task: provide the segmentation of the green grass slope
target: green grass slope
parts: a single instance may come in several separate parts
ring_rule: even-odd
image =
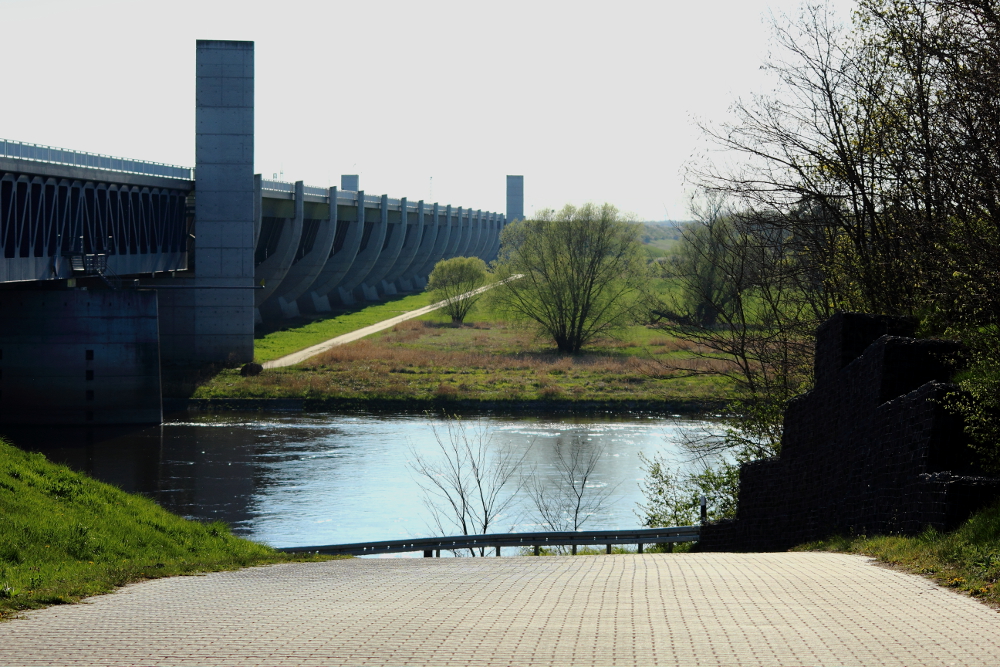
[[[424,292],[395,298],[376,304],[366,305],[355,310],[342,312],[324,319],[319,319],[303,324],[298,320],[274,330],[261,331],[255,338],[254,349],[255,360],[259,362],[270,361],[331,339],[423,307],[431,304],[430,295]]]
[[[0,439],[0,620],[23,610],[78,601],[82,597],[109,592],[116,587],[143,579],[304,559],[277,552],[264,545],[232,536],[224,523],[202,524],[171,514],[148,499],[133,495],[48,461],[42,454],[24,452]]]

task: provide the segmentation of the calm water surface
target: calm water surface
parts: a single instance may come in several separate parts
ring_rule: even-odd
[[[434,535],[418,477],[410,466],[416,454],[431,460],[441,455],[434,433],[444,433],[444,421],[423,414],[227,413],[169,420],[161,426],[142,429],[5,429],[0,432],[21,447],[42,451],[52,458],[130,491],[143,493],[170,510],[190,518],[227,521],[236,533],[276,546],[313,545]],[[588,520],[586,529],[637,528],[636,505],[643,500],[638,486],[642,476],[639,453],[683,456],[677,444],[685,432],[714,428],[705,420],[639,416],[623,418],[537,417],[467,417],[463,421],[488,430],[496,445],[506,445],[525,455],[523,470],[557,484],[556,452],[604,450],[593,478],[593,489],[614,488],[603,509]],[[504,516],[497,530],[541,530],[524,503]]]

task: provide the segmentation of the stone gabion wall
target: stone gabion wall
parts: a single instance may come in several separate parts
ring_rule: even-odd
[[[962,358],[962,346],[953,341],[911,339],[915,327],[910,320],[840,312],[817,330],[814,390],[793,399],[786,408],[780,457],[751,463],[741,467],[737,519],[704,526],[699,548],[708,551],[772,551],[837,534],[915,534],[929,526],[945,531],[964,521],[971,513],[1000,496],[1000,479],[984,477],[977,467],[960,419],[944,410],[939,399],[956,388],[948,383]]]

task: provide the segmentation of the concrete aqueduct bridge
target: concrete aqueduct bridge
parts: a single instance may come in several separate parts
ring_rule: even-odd
[[[357,177],[345,177],[340,188],[271,181],[254,174],[254,43],[200,40],[197,45],[196,169],[0,140],[0,423],[114,424],[159,422],[161,418],[160,365],[196,366],[208,363],[242,363],[252,359],[255,320],[331,310],[333,306],[422,288],[436,261],[464,254],[492,260],[499,249],[499,233],[512,216],[463,207],[369,195],[359,189]]]
[[[378,300],[386,296],[422,288],[431,269],[441,259],[456,256],[476,256],[490,262],[499,250],[499,233],[507,219],[502,214],[464,209],[367,194],[363,191],[351,191],[264,180],[257,176],[255,190],[255,225],[254,282],[265,289],[255,291],[256,319],[293,317],[305,312],[323,312],[338,304],[351,304],[358,300]],[[455,228],[455,244],[448,243]]]

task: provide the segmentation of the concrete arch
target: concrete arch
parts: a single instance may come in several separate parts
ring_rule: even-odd
[[[436,203],[432,208],[433,213],[428,213],[422,200],[418,205],[418,218],[423,220],[419,223],[422,227],[421,241],[417,250],[409,265],[398,280],[397,284],[401,285],[402,289],[409,291],[424,288],[419,272],[423,265],[427,263],[436,244],[439,231],[437,208]]]
[[[483,234],[476,255],[485,261],[487,252],[492,244],[494,236],[496,232],[495,219],[495,214],[487,212],[484,216],[483,225]]]
[[[336,201],[337,222],[334,242],[327,260],[313,283],[299,300],[299,308],[311,312],[327,312],[331,310],[328,294],[337,287],[350,270],[359,251],[364,233],[363,206],[342,206]],[[364,202],[364,191],[354,193],[357,201]]]
[[[364,227],[361,247],[350,269],[336,288],[340,301],[346,304],[354,303],[355,299],[353,293],[354,289],[362,284],[375,265],[382,250],[388,226],[388,195],[382,195],[379,208],[374,210],[365,208],[363,193],[359,192],[358,203],[358,210],[359,220],[364,220]]]
[[[260,307],[277,289],[291,266],[298,248],[304,222],[304,183],[298,180],[294,186],[294,209],[292,217],[284,218],[280,231],[272,230],[272,234],[278,233],[280,236],[272,253],[268,250],[267,256],[254,267],[254,282],[258,285],[264,284],[264,289],[254,291],[255,322],[261,322]],[[260,241],[271,245],[273,238],[260,239],[254,253],[261,252]],[[263,210],[263,201],[260,206]]]
[[[451,205],[446,208],[447,223],[449,227],[449,240],[446,248],[441,257],[436,258],[438,262],[442,259],[455,257],[460,243],[462,239],[462,231],[461,222],[462,208],[458,206],[457,214],[453,213]]]
[[[473,257],[477,256],[477,251],[482,234],[482,221],[480,211],[474,211],[470,209],[469,214],[470,238],[464,253],[465,256]]]
[[[296,257],[277,290],[261,307],[262,317],[273,317],[282,316],[286,318],[297,317],[300,313],[297,301],[313,283],[326,264],[331,252],[336,235],[337,219],[337,187],[330,187],[329,193],[328,219],[306,218],[303,227],[303,231]],[[310,207],[319,208],[322,204],[309,204]],[[312,229],[308,229],[310,220],[316,226]],[[311,248],[304,248],[305,243],[311,243]]]
[[[442,215],[439,204],[435,203],[432,210],[432,224],[436,230],[434,242],[423,263],[415,269],[411,269],[410,274],[414,284],[422,289],[426,286],[427,278],[434,266],[444,255],[449,242],[451,229],[448,215]]]
[[[401,278],[411,265],[421,244],[422,236],[425,230],[424,202],[422,200],[417,203],[416,211],[410,212],[405,205],[402,212],[405,237],[404,244],[393,267],[382,279],[380,287],[384,294],[394,294],[400,291],[412,291],[412,285]]]
[[[473,219],[471,209],[464,210],[465,215],[460,214],[459,219],[461,233],[459,242],[454,251],[453,257],[462,256],[466,256],[467,251],[471,240],[472,234]]]
[[[496,233],[491,246],[487,253],[485,260],[489,263],[494,261],[497,259],[501,242],[501,235],[507,223],[505,216],[501,214],[496,214],[497,222],[496,229]]]
[[[374,301],[379,300],[379,289],[382,279],[392,271],[399,257],[405,241],[407,221],[407,201],[404,197],[400,202],[400,207],[398,219],[394,211],[387,210],[385,216],[387,221],[386,236],[378,259],[357,289],[358,295],[368,300]]]
[[[470,252],[470,256],[481,257],[485,248],[490,233],[489,218],[489,212],[485,216],[481,210],[477,210],[476,213],[478,232],[475,244],[473,248]]]

